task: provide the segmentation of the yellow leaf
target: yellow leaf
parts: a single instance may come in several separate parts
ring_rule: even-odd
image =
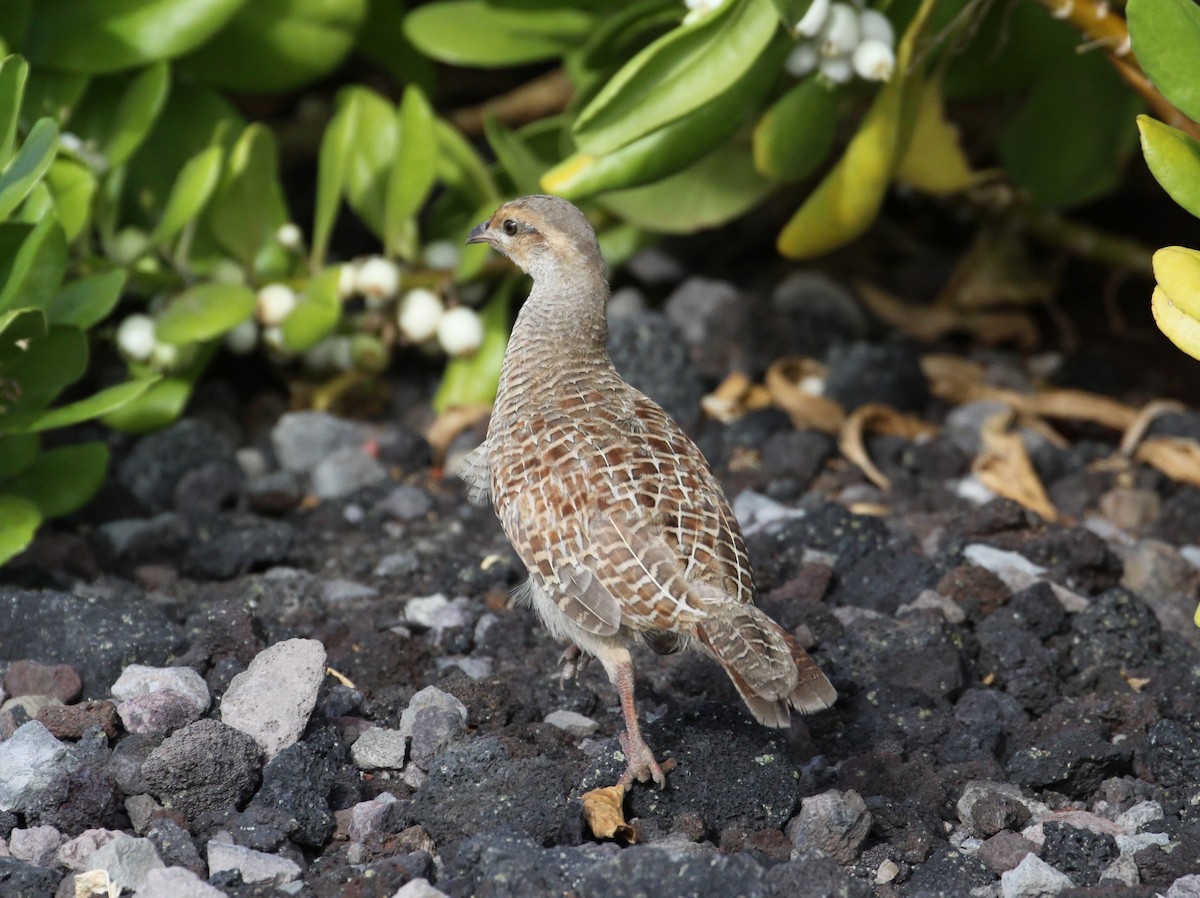
[[[1200,360],[1200,320],[1187,314],[1178,306],[1172,300],[1161,286],[1156,286],[1152,294],[1151,307],[1157,326],[1178,348],[1195,358]]]
[[[935,78],[929,80],[917,79],[916,109],[912,135],[896,170],[896,179],[931,194],[940,195],[961,191],[973,183],[974,177],[961,145],[958,128],[945,120],[943,97],[940,79]]]
[[[1200,251],[1178,246],[1160,248],[1153,256],[1153,267],[1155,280],[1178,310],[1194,319],[1200,319]]]
[[[630,843],[636,841],[636,833],[624,818],[622,806],[626,788],[619,784],[611,787],[594,789],[582,795],[583,814],[589,828],[597,838],[606,839],[618,837]]]

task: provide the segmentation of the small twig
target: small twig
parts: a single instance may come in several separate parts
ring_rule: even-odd
[[[1111,8],[1109,0],[1036,0],[1056,18],[1067,21],[1083,34],[1090,43],[1083,48],[1103,47],[1109,60],[1124,79],[1139,94],[1156,116],[1174,127],[1200,140],[1200,126],[1181,112],[1163,96],[1144,74],[1132,51],[1126,19]]]
[[[522,125],[561,112],[570,100],[574,87],[563,69],[556,69],[531,80],[504,94],[494,97],[479,105],[461,108],[449,114],[449,120],[467,136],[477,136],[483,132],[485,118],[490,116],[509,126]]]

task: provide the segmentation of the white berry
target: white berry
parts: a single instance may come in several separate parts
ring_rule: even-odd
[[[453,243],[449,241],[433,241],[426,245],[424,252],[424,261],[427,266],[434,269],[445,270],[453,269],[457,266],[460,256],[459,248]]]
[[[785,68],[793,76],[799,78],[805,77],[817,68],[820,61],[816,45],[813,41],[805,40],[796,44],[785,61]]]
[[[444,306],[440,297],[431,290],[424,288],[414,288],[406,293],[399,304],[397,312],[397,323],[404,336],[413,342],[420,343],[434,336],[438,331],[439,322],[443,315]]]
[[[259,290],[257,296],[257,317],[266,327],[272,327],[281,324],[296,307],[298,300],[296,293],[287,285],[279,283],[265,285]]]
[[[829,14],[831,4],[831,0],[813,0],[804,14],[794,27],[795,33],[802,37],[811,38],[819,34],[825,24]]]
[[[438,323],[437,330],[438,341],[444,351],[451,356],[457,356],[469,354],[477,350],[483,342],[483,326],[478,314],[472,309],[460,306],[450,310],[443,314]]]
[[[287,222],[279,227],[276,233],[276,241],[282,247],[290,251],[297,251],[303,248],[303,234],[299,226],[292,222]]]
[[[831,4],[828,18],[819,38],[819,48],[822,55],[828,57],[835,57],[850,54],[859,43],[858,13],[848,4],[839,2]]]
[[[855,50],[852,57],[853,68],[863,79],[875,81],[886,81],[891,75],[895,66],[895,55],[891,48],[886,44],[878,40],[872,39],[863,41]]]
[[[375,256],[362,261],[357,269],[356,284],[357,292],[368,299],[380,300],[395,297],[400,285],[400,271],[396,264],[382,257]]]
[[[157,370],[167,372],[180,368],[181,352],[179,346],[172,344],[156,342],[151,352],[149,360],[151,365]]]
[[[144,314],[134,314],[123,320],[117,329],[116,336],[117,345],[126,356],[137,361],[144,361],[150,357],[156,344],[154,319]]]
[[[862,41],[877,40],[885,44],[890,48],[895,48],[895,35],[893,27],[889,19],[882,13],[873,9],[865,9],[859,13],[858,24]]]
[[[850,56],[846,55],[827,57],[821,59],[819,69],[821,76],[828,81],[834,84],[843,84],[848,82],[852,79],[854,72]]]
[[[338,275],[337,291],[340,299],[345,300],[355,295],[357,288],[357,265],[353,263],[346,263],[339,266]]]
[[[258,324],[252,319],[247,319],[226,333],[224,337],[224,344],[229,351],[236,355],[247,355],[253,351],[258,341]]]

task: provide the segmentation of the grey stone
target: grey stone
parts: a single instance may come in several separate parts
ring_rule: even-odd
[[[335,579],[325,582],[322,586],[322,600],[329,605],[347,605],[361,602],[378,597],[379,594],[377,590],[367,585],[344,579]]]
[[[720,378],[727,374],[735,360],[732,356],[740,351],[741,341],[736,338],[747,329],[747,303],[737,288],[728,282],[693,276],[682,282],[667,298],[664,308],[667,318],[678,330],[684,343],[688,346],[692,361],[704,376]]]
[[[1191,874],[1179,878],[1174,881],[1166,894],[1166,898],[1200,898],[1200,874]]]
[[[199,714],[207,711],[211,701],[209,689],[203,677],[193,668],[183,666],[169,667],[155,667],[133,664],[126,667],[112,687],[112,696],[119,701],[126,701],[161,690],[172,690],[188,698]]]
[[[468,621],[465,609],[465,601],[457,599],[452,602],[440,593],[428,596],[413,598],[405,602],[405,620],[413,625],[433,630],[438,634],[447,629],[466,626]]]
[[[288,413],[281,417],[271,432],[271,441],[277,458],[284,469],[296,473],[309,473],[321,461],[339,449],[361,446],[363,440],[356,426],[326,413],[309,411]]]
[[[162,806],[149,794],[140,794],[127,797],[124,804],[134,830],[138,835],[144,835],[154,815],[162,810]]]
[[[199,719],[203,712],[197,709],[193,698],[171,689],[163,689],[136,697],[120,703],[117,708],[117,712],[127,732],[147,735],[168,734]]]
[[[64,773],[68,762],[68,750],[40,722],[31,721],[20,726],[10,738],[0,743],[0,811],[23,810],[31,806],[39,793],[50,785]]]
[[[439,706],[429,706],[421,709],[412,717],[412,724],[410,756],[413,762],[423,769],[428,770],[432,761],[454,742],[466,730],[465,718],[456,709]]]
[[[997,400],[978,400],[957,405],[947,413],[943,422],[943,435],[972,458],[978,455],[982,449],[982,439],[981,432],[984,424],[995,414],[1007,411],[1009,406]]]
[[[89,829],[61,845],[56,854],[56,864],[73,871],[83,871],[89,869],[88,864],[90,857],[101,847],[118,838],[125,837],[126,834],[116,830],[102,829]]]
[[[12,856],[39,866],[50,866],[63,842],[63,836],[54,826],[43,825],[24,829],[14,829],[9,837],[9,850]]]
[[[403,735],[411,737],[413,733],[413,728],[417,713],[427,708],[434,708],[455,713],[459,716],[465,728],[468,718],[468,711],[461,701],[454,696],[431,685],[417,692],[401,715],[399,730]]]
[[[823,851],[840,864],[847,865],[855,861],[872,824],[872,817],[860,795],[851,789],[845,792],[832,790],[803,799],[800,811],[788,824],[785,831],[795,847],[801,851],[814,848]]]
[[[351,757],[355,765],[361,769],[400,769],[404,766],[409,736],[399,730],[374,727],[363,732],[351,747]]]
[[[1018,785],[985,780],[973,780],[966,784],[956,806],[959,820],[973,832],[984,837],[992,835],[1009,824],[997,825],[997,802],[1001,804],[1000,815],[1011,818],[1011,824],[1017,825],[1049,809],[1040,803],[1024,798]]]
[[[990,837],[981,844],[976,853],[978,859],[997,874],[1001,874],[1016,867],[1028,853],[1036,853],[1037,847],[1033,842],[1014,832],[1003,830]]]
[[[1099,883],[1113,882],[1132,887],[1141,883],[1141,877],[1133,854],[1121,854],[1116,858],[1100,873]]]
[[[1001,898],[1052,898],[1067,889],[1073,888],[1074,884],[1070,878],[1031,853],[1026,855],[1016,867],[1001,874]]]
[[[423,878],[416,878],[408,882],[395,893],[391,898],[450,898],[447,894],[430,884],[428,880]]]
[[[224,898],[225,893],[201,879],[197,874],[187,868],[174,866],[149,871],[132,898]]]
[[[313,710],[326,668],[326,652],[321,642],[309,639],[289,639],[271,646],[256,655],[247,669],[233,678],[222,700],[221,717],[226,724],[251,736],[263,748],[268,761],[286,747],[296,742],[303,731]]]
[[[176,731],[151,752],[142,766],[142,773],[150,790],[166,807],[178,809],[189,819],[195,819],[201,815],[239,805],[247,799],[259,784],[262,764],[262,750],[253,738],[221,722],[206,718]]]
[[[278,886],[297,880],[302,872],[300,866],[295,862],[287,858],[254,850],[233,844],[213,840],[208,842],[207,855],[210,874],[228,870],[235,870],[239,872],[243,881],[247,883],[269,882]]]
[[[266,514],[282,514],[296,507],[303,500],[304,490],[299,474],[288,471],[275,471],[254,478],[247,484],[245,491],[250,505],[255,511]]]
[[[347,831],[351,841],[362,842],[371,834],[382,831],[383,827],[398,800],[389,793],[382,793],[374,799],[357,803],[350,810],[350,819]]]
[[[140,887],[151,870],[163,868],[164,865],[153,844],[149,839],[125,836],[112,840],[95,851],[87,861],[89,869],[101,869],[107,872],[112,882],[124,889],[135,891]]]
[[[1164,817],[1164,811],[1162,807],[1157,801],[1145,800],[1132,806],[1118,816],[1115,821],[1118,826],[1122,827],[1131,833],[1136,833],[1148,824]]]
[[[390,517],[403,521],[414,521],[425,517],[434,507],[433,499],[428,491],[420,487],[405,484],[396,487],[377,505],[377,509]]]
[[[311,472],[313,493],[320,499],[335,499],[347,496],[361,489],[387,480],[389,475],[385,467],[375,458],[367,454],[359,447],[349,447],[337,450],[319,462]]]
[[[420,567],[420,561],[414,553],[408,552],[395,552],[384,556],[378,563],[373,571],[373,576],[381,578],[407,576],[416,572]]]
[[[591,718],[573,711],[560,709],[549,713],[545,718],[545,722],[562,730],[575,738],[585,738],[594,734],[598,728],[598,723]]]

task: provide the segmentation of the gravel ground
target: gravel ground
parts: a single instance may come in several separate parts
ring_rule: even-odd
[[[1097,464],[1115,450],[1115,435],[1081,426],[1064,449],[1027,432],[1033,462],[1065,521],[1050,525],[1011,501],[989,497],[970,472],[986,410],[932,400],[910,346],[862,342],[867,322],[833,284],[816,283],[810,323],[793,307],[766,343],[728,284],[686,283],[659,313],[614,318],[614,358],[690,425],[724,479],[745,527],[763,606],[809,646],[842,695],[836,707],[778,732],[754,725],[719,668],[699,656],[639,657],[638,699],[650,745],[678,763],[664,792],[638,785],[625,799],[636,845],[594,841],[581,821],[581,793],[614,781],[622,766],[616,693],[597,669],[560,688],[555,646],[528,611],[508,599],[524,575],[490,512],[467,505],[462,487],[439,467],[405,415],[366,425],[315,413],[282,414],[269,397],[240,407],[218,389],[169,430],[117,444],[114,481],[88,515],[48,532],[0,578],[0,896],[102,895],[110,883],[138,896],[511,896],[781,898],[785,896],[1200,896],[1200,632],[1190,623],[1200,587],[1200,491],[1144,467]],[[729,368],[758,369],[797,342],[831,363],[827,389],[847,407],[880,400],[937,424],[937,434],[916,442],[877,436],[867,446],[893,487],[885,494],[839,457],[833,437],[794,430],[783,413],[758,410],[728,425],[698,419],[697,400]],[[986,360],[993,383],[1024,383],[1017,359],[992,352]],[[1159,417],[1158,432],[1196,438],[1200,413]],[[469,433],[451,449],[446,468],[470,445]]]

